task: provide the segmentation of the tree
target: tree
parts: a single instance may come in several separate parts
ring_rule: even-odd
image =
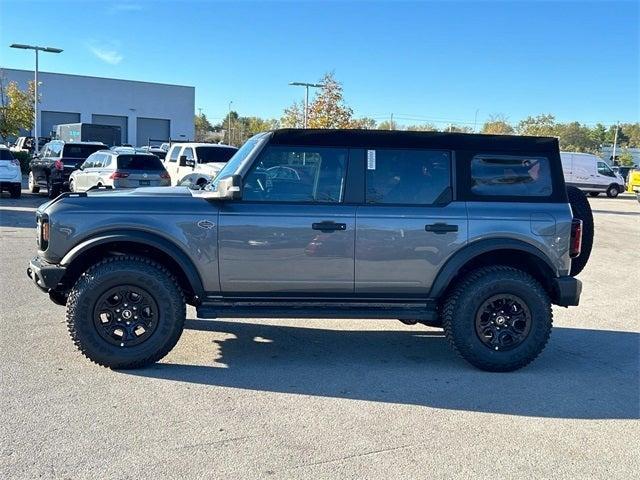
[[[617,155],[617,161],[618,165],[623,166],[633,166],[635,165],[633,156],[629,150],[628,149],[624,149],[620,155]]]
[[[555,117],[550,114],[543,114],[535,117],[531,116],[528,117],[517,124],[516,129],[517,133],[521,135],[542,136],[556,136],[556,128]]]
[[[596,153],[598,151],[599,145],[593,138],[592,131],[587,127],[577,122],[572,122],[564,124],[556,124],[555,135],[559,137],[561,150]]]
[[[335,79],[333,71],[324,75],[320,82],[324,86],[318,90],[314,99],[309,106],[307,126],[310,128],[349,128],[352,122],[353,110],[345,104],[343,96],[343,89],[342,84]]]
[[[398,123],[392,120],[386,120],[381,122],[380,123],[377,128],[379,129],[377,130],[398,130]]]
[[[407,132],[408,131],[438,131],[438,129],[435,125],[427,123],[419,125],[410,125],[406,127]]]
[[[597,145],[601,145],[605,143],[607,131],[605,126],[601,123],[597,123],[591,130],[590,134],[591,140],[597,144]]]
[[[283,115],[280,120],[280,123],[283,128],[303,128],[304,124],[304,116],[303,118],[304,105],[294,102],[291,106],[285,109]]]
[[[506,134],[506,135],[514,133],[514,129],[508,122],[506,117],[502,115],[491,115],[487,121],[484,124],[481,130],[482,133],[487,134]]]
[[[626,138],[626,144],[631,148],[640,148],[640,123],[636,123],[630,124],[625,123],[620,125],[621,130],[623,131]]]
[[[20,90],[16,82],[6,82],[6,78],[0,74],[0,136],[6,141],[7,137],[19,135],[21,129],[30,130],[33,128],[34,113],[34,102],[35,94],[33,82],[30,82],[26,91]]]
[[[363,117],[361,118],[352,120],[349,128],[360,129],[376,129],[376,120],[368,117]]]
[[[206,141],[211,134],[214,130],[214,128],[207,118],[205,114],[201,113],[195,116],[194,122],[195,130],[195,141]]]

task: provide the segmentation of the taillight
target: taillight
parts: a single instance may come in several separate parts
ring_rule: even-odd
[[[571,259],[579,256],[581,252],[582,239],[583,229],[583,224],[582,220],[573,218],[571,226],[570,254]]]
[[[129,175],[129,173],[124,172],[114,171],[110,176],[109,178],[112,179],[120,179],[127,178]]]
[[[166,179],[170,180],[171,177],[170,176],[168,172],[164,171],[164,172],[160,174],[160,178],[162,179]]]
[[[62,171],[64,168],[64,163],[60,160],[59,159],[54,162],[54,168],[57,170]]]

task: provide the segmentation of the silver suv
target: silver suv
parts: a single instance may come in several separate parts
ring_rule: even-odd
[[[28,276],[58,304],[66,304],[69,332],[82,353],[98,364],[114,368],[135,368],[157,361],[173,349],[184,327],[186,302],[196,307],[199,318],[256,317],[399,319],[443,328],[452,346],[473,365],[489,371],[510,371],[527,365],[544,349],[552,327],[551,305],[578,305],[582,283],[573,277],[585,266],[592,240],[592,217],[583,193],[565,188],[557,138],[413,132],[284,129],[253,136],[226,164],[216,179],[198,191],[182,187],[63,195],[37,210],[39,255],[30,262]]]

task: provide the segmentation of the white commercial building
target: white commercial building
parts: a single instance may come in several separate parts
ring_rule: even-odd
[[[146,145],[150,139],[173,139],[192,140],[194,136],[195,87],[145,82],[44,72],[39,72],[39,92],[41,99],[39,106],[39,136],[49,136],[55,125],[79,122],[121,126],[122,142],[138,146]],[[34,71],[2,68],[0,73],[7,82],[15,81],[21,89],[26,89],[28,82],[34,79]]]

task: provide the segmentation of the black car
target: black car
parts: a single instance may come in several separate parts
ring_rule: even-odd
[[[104,143],[96,142],[66,142],[59,140],[54,140],[46,144],[39,155],[34,157],[29,166],[29,191],[37,194],[42,187],[46,188],[49,198],[55,198],[64,190],[68,189],[69,175],[81,165],[88,156],[97,151],[107,148]]]

